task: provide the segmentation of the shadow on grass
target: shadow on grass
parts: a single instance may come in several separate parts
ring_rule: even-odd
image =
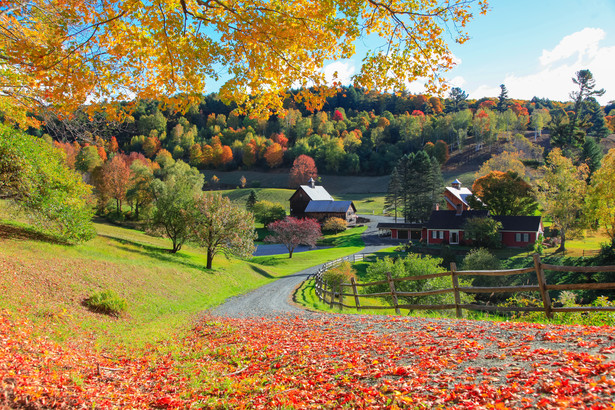
[[[121,247],[118,245],[115,246],[129,252],[137,253],[146,256],[160,260],[160,261],[176,263],[188,267],[212,273],[212,270],[207,270],[205,264],[196,263],[191,260],[190,256],[178,253],[172,254],[170,250],[161,248],[156,246],[143,244],[135,241],[114,237],[114,236],[99,234],[99,236],[104,237],[125,246]]]
[[[266,271],[258,267],[253,264],[249,264],[250,268],[255,272],[266,278],[273,279],[274,277]]]
[[[10,225],[4,223],[0,223],[0,240],[5,239],[36,241],[64,245],[70,245],[70,243],[55,236],[37,230],[31,227]]]
[[[265,266],[275,266],[279,265],[283,263],[283,260],[278,256],[280,255],[274,255],[270,256],[264,256],[254,257],[250,260],[254,263]]]

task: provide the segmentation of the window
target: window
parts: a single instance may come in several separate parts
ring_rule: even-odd
[[[520,233],[516,233],[515,236],[515,242],[521,242],[521,235]]]
[[[437,237],[437,231],[433,230],[435,231],[432,231],[432,239],[436,239]]]
[[[444,239],[444,231],[438,231],[439,233],[439,239]]]
[[[524,233],[523,236],[523,242],[529,242],[529,235],[528,233]]]

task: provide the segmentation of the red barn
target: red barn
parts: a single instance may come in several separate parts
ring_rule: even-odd
[[[328,193],[324,187],[315,185],[315,182],[311,177],[307,185],[301,185],[290,198],[290,215],[299,218],[312,218],[317,220],[322,223],[326,219],[333,217],[337,217],[347,221],[348,223],[352,224],[356,223],[357,216],[356,213],[356,208],[352,201],[335,201],[333,197]]]

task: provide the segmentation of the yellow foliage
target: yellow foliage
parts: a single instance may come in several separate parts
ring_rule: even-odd
[[[421,77],[427,78],[427,92],[434,93],[447,87],[438,74],[453,67],[454,63],[446,41],[452,31],[455,40],[461,44],[469,38],[465,28],[475,12],[486,13],[487,0],[450,1],[440,0],[394,0],[386,2],[347,0],[213,0],[33,0],[28,2],[9,0],[2,2],[0,22],[4,35],[0,37],[0,52],[4,58],[0,74],[5,92],[0,95],[0,111],[14,122],[25,122],[24,112],[38,105],[51,105],[67,115],[85,104],[155,98],[174,109],[183,110],[199,101],[199,96],[206,91],[206,79],[226,80],[219,92],[223,102],[237,102],[242,111],[261,116],[284,111],[282,104],[290,89],[302,89],[293,96],[310,109],[321,109],[326,97],[336,92],[325,78],[323,67],[327,61],[351,58],[355,53],[354,41],[368,36],[379,37],[387,47],[376,48],[368,54],[354,80],[355,85],[370,90],[400,90],[409,82]]]

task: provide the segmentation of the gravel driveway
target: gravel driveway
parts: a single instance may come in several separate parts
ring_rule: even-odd
[[[217,316],[244,318],[255,317],[274,317],[286,313],[299,314],[309,312],[292,303],[292,297],[295,290],[308,276],[317,272],[321,265],[317,265],[305,270],[286,276],[246,294],[230,298],[223,304],[213,309],[210,313]],[[379,238],[376,226],[378,222],[391,220],[387,217],[367,215],[371,220],[363,236],[366,246],[360,253],[371,253],[394,245],[397,242],[386,238]]]

